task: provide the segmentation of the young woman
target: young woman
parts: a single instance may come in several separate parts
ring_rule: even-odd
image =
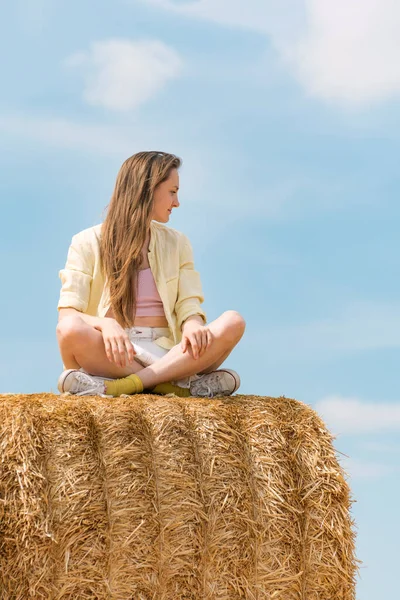
[[[230,395],[240,387],[240,377],[230,369],[218,369],[242,337],[246,324],[239,312],[228,310],[209,324],[201,305],[204,300],[199,274],[194,268],[192,248],[185,235],[167,226],[172,210],[180,205],[178,200],[180,159],[174,155],[161,152],[140,152],[127,159],[120,169],[104,223],[84,230],[72,237],[65,268],[59,272],[62,284],[58,305],[59,319],[56,332],[64,369],[58,381],[58,391],[82,395],[95,394],[111,396],[140,393],[144,390],[162,394],[173,392],[180,396],[207,396]]]

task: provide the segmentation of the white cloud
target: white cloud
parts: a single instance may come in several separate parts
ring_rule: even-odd
[[[84,99],[89,105],[98,106],[117,111],[128,111],[136,108],[154,96],[170,81],[180,76],[183,67],[183,63],[177,52],[160,41],[154,40],[143,40],[134,42],[121,39],[112,39],[93,43],[89,51],[77,53],[67,58],[65,62],[66,67],[80,68],[83,72],[85,80]]]
[[[397,0],[337,0],[333,3],[316,0],[307,1],[309,16],[309,25],[300,42],[287,52],[299,78],[311,94],[330,100],[338,101],[346,104],[355,105],[384,98],[400,92],[400,66],[398,58],[400,51],[400,5]]]
[[[328,429],[334,436],[343,435],[387,434],[400,432],[400,402],[367,402],[355,397],[348,397],[341,395],[331,395],[322,399],[312,406],[325,423]],[[341,454],[338,459],[345,472],[353,479],[375,478],[393,475],[397,476],[400,471],[399,465],[388,462],[383,463],[378,460],[362,460]],[[370,441],[362,444],[364,448],[371,450],[381,458],[382,452],[390,452],[390,456],[400,451],[400,444],[388,444],[384,442]]]
[[[400,432],[400,402],[365,402],[355,397],[347,397],[339,395],[330,395],[317,402],[313,407],[325,422],[334,435],[339,434],[357,434],[391,432]]]
[[[225,26],[251,30],[266,35],[281,60],[311,95],[347,106],[358,106],[390,97],[400,93],[400,63],[398,59],[400,51],[400,5],[397,0],[337,0],[333,2],[317,0],[198,0],[178,3],[171,0],[141,0],[147,3],[188,17],[208,20]]]

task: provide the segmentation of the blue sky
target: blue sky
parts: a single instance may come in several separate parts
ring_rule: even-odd
[[[103,220],[120,164],[139,150],[166,150],[182,156],[180,207],[169,224],[190,236],[203,285],[209,322],[228,309],[240,310],[247,322],[246,335],[225,364],[241,374],[243,394],[293,397],[312,406],[336,436],[335,445],[356,501],[351,510],[357,524],[357,555],[363,562],[358,583],[358,600],[389,596],[395,585],[400,527],[397,511],[400,488],[400,409],[399,394],[400,298],[398,237],[400,180],[398,175],[400,66],[398,33],[400,9],[393,0],[338,0],[334,3],[294,0],[199,0],[195,2],[156,0],[71,1],[47,0],[18,0],[1,8],[0,182],[3,228],[0,240],[3,281],[0,389],[4,392],[30,393],[56,390],[61,367],[55,333],[60,282],[57,271],[63,268],[72,234]]]

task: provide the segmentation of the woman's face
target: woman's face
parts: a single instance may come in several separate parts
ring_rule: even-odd
[[[173,207],[179,207],[180,204],[178,200],[179,178],[178,170],[174,168],[171,171],[168,179],[160,184],[159,184],[154,193],[154,201],[153,206],[152,219],[162,223],[168,223]]]

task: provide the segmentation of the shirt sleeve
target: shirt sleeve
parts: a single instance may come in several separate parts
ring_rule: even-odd
[[[195,270],[194,266],[193,251],[190,243],[188,239],[185,235],[181,234],[180,242],[180,265],[178,289],[178,296],[175,306],[175,310],[177,317],[177,323],[180,330],[183,323],[189,316],[196,315],[200,315],[206,324],[207,318],[205,313],[201,306],[204,300],[199,272]]]
[[[65,268],[59,271],[59,275],[62,285],[57,309],[70,307],[82,312],[86,312],[89,302],[90,292],[93,275],[94,262],[92,253],[88,244],[83,243],[76,234],[72,238],[69,248]]]

